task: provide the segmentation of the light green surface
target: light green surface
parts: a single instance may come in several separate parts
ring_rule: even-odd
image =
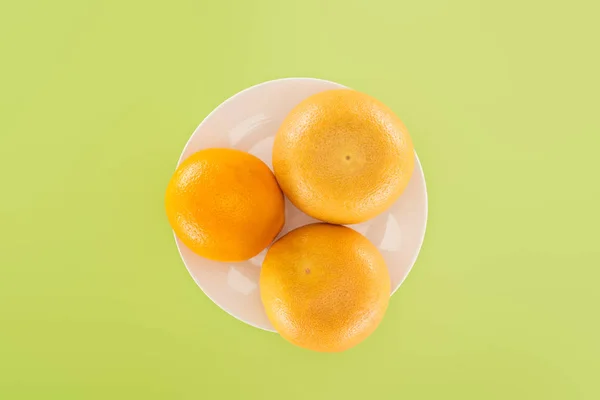
[[[264,1],[2,1],[0,18],[0,399],[598,399],[600,245],[599,80],[597,1],[354,1],[350,0]],[[250,327],[221,312],[195,285],[180,260],[163,211],[163,191],[183,147],[196,125],[220,102],[242,89],[265,80],[290,76],[312,76],[337,81],[380,98],[405,119],[424,166],[430,195],[429,224],[425,243],[414,270],[392,300],[384,322],[372,337],[356,348],[342,354],[324,355],[295,348],[276,336]]]

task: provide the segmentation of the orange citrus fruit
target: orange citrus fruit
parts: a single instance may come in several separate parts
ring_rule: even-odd
[[[223,261],[242,261],[254,257],[271,243],[284,225],[284,197],[270,168],[256,157],[247,153],[231,149],[213,148],[200,151],[187,158],[177,169],[168,185],[166,193],[166,210],[169,221],[176,234],[186,246],[199,255],[212,260]]]
[[[318,223],[304,226],[292,231],[274,243],[267,253],[261,269],[260,282],[260,293],[268,318],[282,337],[301,347],[317,351],[328,352],[342,351],[354,346],[371,334],[379,324],[388,306],[391,288],[390,277],[383,257],[372,243],[361,234],[345,226]]]
[[[350,89],[340,89],[322,92],[309,97],[297,105],[285,119],[276,135],[273,151],[273,165],[275,174],[282,190],[294,205],[312,217],[331,223],[346,224],[364,222],[389,208],[406,188],[414,168],[414,151],[412,141],[404,124],[388,107],[372,97]]]

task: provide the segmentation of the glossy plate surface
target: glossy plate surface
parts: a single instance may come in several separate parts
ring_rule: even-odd
[[[222,103],[198,126],[183,151],[179,163],[195,152],[209,147],[228,147],[246,151],[260,158],[272,169],[271,152],[275,134],[284,118],[295,105],[308,96],[326,90],[345,87],[337,83],[311,78],[289,78],[265,82],[242,91]],[[391,278],[393,294],[405,279],[417,258],[424,237],[427,218],[427,196],[424,175],[416,154],[415,170],[408,187],[396,203],[386,212],[367,222],[349,226],[363,234],[375,244],[385,257]],[[270,331],[274,330],[266,316],[261,302],[258,284],[261,264],[267,250],[250,260],[239,263],[221,263],[208,260],[194,254],[176,237],[177,247],[190,274],[203,291],[220,307],[231,315],[253,326]],[[316,221],[302,213],[286,199],[286,223],[279,237],[297,227]]]

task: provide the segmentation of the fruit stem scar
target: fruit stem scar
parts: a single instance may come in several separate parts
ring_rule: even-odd
[[[306,268],[305,271],[306,274],[310,274],[311,270],[308,268]]]
[[[346,155],[345,158],[346,160],[350,160],[351,157],[348,155]]]

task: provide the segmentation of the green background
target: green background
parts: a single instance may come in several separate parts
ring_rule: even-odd
[[[594,1],[442,1],[354,0],[168,1],[1,1],[0,13],[0,399],[598,399],[600,276],[599,100],[598,7]],[[219,103],[240,90],[263,81],[288,76],[312,76],[336,81],[381,98],[405,120],[423,164],[430,198],[429,223],[425,243],[414,270],[392,300],[387,316],[374,335],[357,347],[341,354],[319,354],[296,348],[276,336],[241,323],[215,306],[192,281],[179,257],[163,211],[163,192],[185,142],[201,120]]]

